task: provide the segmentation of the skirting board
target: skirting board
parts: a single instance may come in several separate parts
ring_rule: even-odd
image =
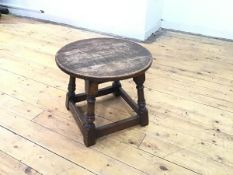
[[[203,26],[199,26],[183,24],[175,23],[164,20],[162,22],[162,28],[166,29],[170,29],[174,30],[187,32],[195,34],[200,34],[206,36],[212,37],[225,39],[228,40],[233,40],[233,31],[222,31],[211,28],[208,28]]]

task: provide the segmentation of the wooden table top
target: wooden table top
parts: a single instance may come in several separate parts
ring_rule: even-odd
[[[65,46],[58,51],[56,55],[56,62],[59,68],[68,74],[80,78],[100,81],[113,80],[117,80],[124,79],[136,76],[136,75],[144,72],[151,66],[152,62],[152,56],[150,52],[146,49],[140,45],[130,41],[121,39],[109,38],[92,38],[94,39],[89,39],[77,41],[69,44]]]

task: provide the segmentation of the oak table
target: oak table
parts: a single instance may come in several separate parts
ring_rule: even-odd
[[[145,71],[152,65],[152,56],[150,52],[140,45],[127,40],[111,38],[94,38],[90,39],[82,40],[68,44],[59,50],[56,55],[56,62],[59,68],[70,76],[66,98],[66,108],[71,111],[83,135],[84,142],[87,147],[95,144],[96,138],[139,124],[142,126],[148,125],[148,111],[145,102],[143,84],[145,80]],[[96,97],[103,96],[112,93],[116,96],[121,96],[136,113],[136,116],[121,120],[113,123],[98,127],[96,127],[94,123],[95,117],[95,101]],[[138,98],[138,102],[136,104],[131,98],[123,89],[119,80],[129,79],[127,78],[132,78],[136,84]],[[85,79],[85,93],[76,94],[75,91],[76,87],[75,82],[76,78]],[[87,109],[86,114],[82,114],[75,104],[85,100],[87,101]],[[112,86],[101,89],[98,90],[98,84],[113,81]]]

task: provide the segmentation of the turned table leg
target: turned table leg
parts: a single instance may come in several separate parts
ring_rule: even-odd
[[[144,94],[144,88],[143,84],[145,81],[145,74],[143,74],[141,75],[133,78],[133,79],[136,84],[138,99],[138,105],[139,109],[138,114],[140,118],[140,122],[141,126],[145,126],[148,125],[149,122],[148,117],[148,111],[146,107],[145,99]]]
[[[76,87],[75,82],[75,77],[71,76],[70,77],[68,87],[68,91],[66,95],[66,104],[65,104],[68,111],[69,109],[69,101],[74,99],[75,97],[75,91]]]
[[[86,146],[90,146],[95,144],[96,138],[95,126],[94,122],[95,118],[95,99],[98,92],[98,83],[87,80],[85,82],[85,89],[87,96],[87,110],[84,129],[84,142]]]
[[[119,80],[115,81],[112,83],[112,87],[116,90],[112,93],[117,97],[118,96],[120,96],[120,92],[119,88],[121,87],[121,84]]]

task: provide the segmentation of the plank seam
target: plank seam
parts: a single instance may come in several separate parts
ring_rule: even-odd
[[[186,76],[189,77],[190,77],[194,79],[201,80],[208,82],[209,82],[221,85],[223,86],[232,87],[232,86],[227,85],[215,82],[206,80],[201,78],[190,76]],[[179,67],[175,67],[161,64],[159,63],[155,63],[158,65],[160,65],[166,67],[177,69],[179,69]],[[194,73],[196,72],[193,71],[188,71]],[[227,80],[232,81],[231,79],[227,79]],[[217,77],[220,78],[225,78],[223,77]],[[151,69],[157,69],[155,68],[151,67],[153,68]]]
[[[26,167],[31,169],[38,173],[38,174],[43,175],[43,174],[34,168],[28,165],[22,161],[17,159],[9,154],[0,149],[0,153],[1,152],[6,155],[19,162],[26,166]],[[5,129],[5,128],[4,127],[4,129]]]
[[[14,134],[34,144],[54,154],[73,164],[74,164],[83,169],[88,171],[93,174],[97,175],[99,174],[97,174],[94,172],[93,172],[90,170],[72,161],[68,159],[63,156],[62,156],[55,152],[51,150],[50,150],[47,148],[35,142],[34,142],[27,138],[15,132],[10,129],[5,127],[6,126],[2,126],[0,123],[0,127],[1,127]]]
[[[199,175],[203,175],[202,174],[197,172],[193,170],[178,164],[174,162],[168,160],[162,157],[155,155],[140,148],[137,148],[140,150],[146,153],[156,157],[163,160],[175,165],[185,169],[193,172],[194,173],[195,173]]]
[[[149,174],[139,169],[137,169],[137,168],[126,163],[113,157],[106,154],[100,151],[99,151],[96,149],[90,147],[89,149],[91,149],[97,152],[106,156],[107,157],[114,159],[114,160],[122,163],[130,167],[143,173],[149,175]],[[55,133],[63,136],[68,139],[81,144],[84,145],[83,142],[79,142],[79,141],[72,139],[74,138],[67,137],[67,136],[57,132],[57,131],[54,130],[44,126],[34,121],[31,121],[34,123],[40,125],[40,126],[49,130]],[[80,135],[81,137],[81,134]]]

